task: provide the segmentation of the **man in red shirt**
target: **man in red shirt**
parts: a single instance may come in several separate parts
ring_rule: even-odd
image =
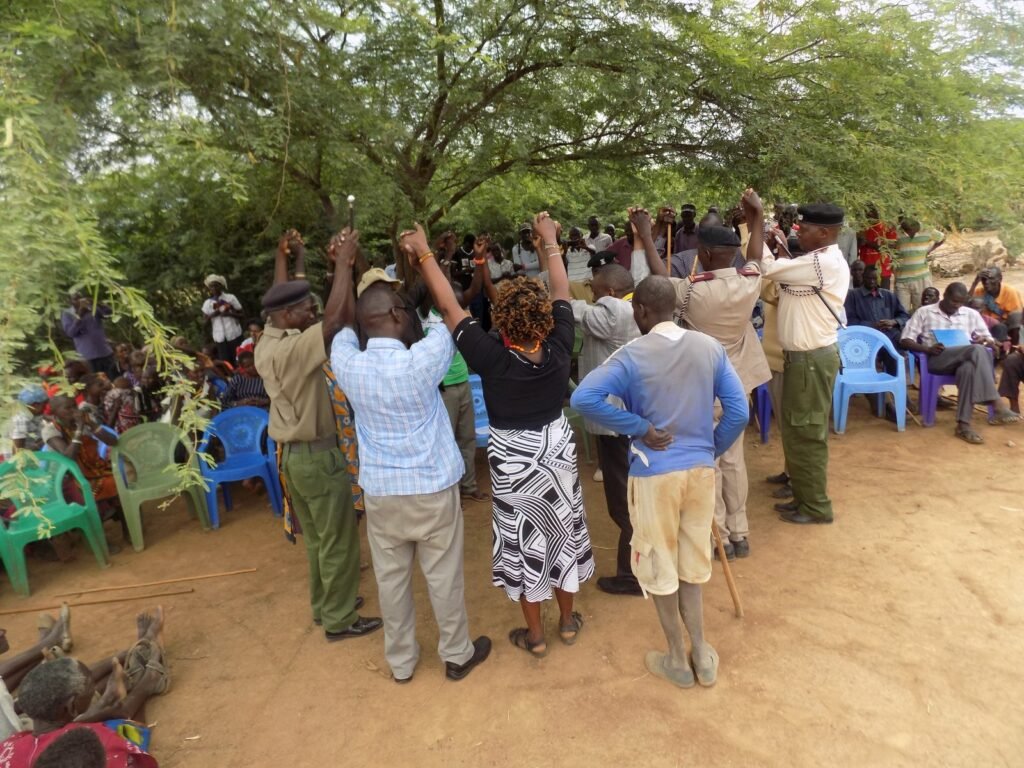
[[[891,257],[891,252],[898,238],[898,233],[893,226],[880,220],[877,210],[873,205],[867,208],[866,215],[869,226],[864,230],[858,233],[858,258],[868,266],[875,266],[880,277],[880,287],[891,291],[893,273]]]

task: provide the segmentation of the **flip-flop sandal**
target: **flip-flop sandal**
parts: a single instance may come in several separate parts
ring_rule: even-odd
[[[713,648],[709,648],[712,659],[710,666],[698,668],[693,662],[692,655],[689,659],[697,681],[702,687],[711,687],[715,685],[717,678],[717,673],[719,666],[719,657],[717,653]]]
[[[561,641],[565,644],[570,646],[574,644],[577,640],[584,623],[583,618],[579,612],[573,610],[572,615],[572,624],[565,626],[560,625],[559,630],[559,634]]]
[[[161,652],[159,646],[154,646],[155,655],[146,663],[146,670],[154,670],[160,674],[160,678],[154,687],[153,691],[155,695],[161,695],[166,693],[170,686],[171,678],[169,669],[164,660]]]
[[[971,429],[962,429],[958,428],[955,432],[955,436],[971,444],[981,444],[985,441],[978,433]]]
[[[669,655],[650,650],[645,657],[645,665],[652,674],[671,683],[676,686],[685,689],[692,688],[695,684],[695,677],[692,669],[688,666],[684,669],[669,668],[666,664]]]
[[[51,615],[47,613],[40,613],[37,617],[37,629],[42,640],[52,629],[56,622],[56,619]]]
[[[70,607],[66,601],[61,606],[59,613],[60,618],[63,623],[63,630],[60,643],[62,649],[66,652],[70,652],[73,647],[73,642],[71,636],[71,614]]]
[[[536,658],[542,658],[546,656],[548,651],[546,640],[541,641],[534,643],[530,641],[528,637],[529,631],[527,628],[517,628],[509,632],[509,640],[514,646],[525,651]],[[544,646],[543,650],[537,650],[539,646]]]
[[[1018,422],[1022,419],[1018,414],[1008,411],[1008,412],[995,416],[988,420],[989,425],[998,426],[1013,424]]]
[[[147,667],[152,659],[160,660],[159,647],[148,638],[144,638],[137,641],[128,651],[124,665],[125,677],[127,689],[130,691],[136,686],[143,676]]]

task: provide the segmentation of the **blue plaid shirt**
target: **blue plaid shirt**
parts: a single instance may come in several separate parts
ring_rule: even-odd
[[[359,449],[360,470],[359,481],[366,494],[372,496],[399,496],[435,493],[458,483],[464,472],[464,464],[455,441],[451,424],[438,388],[451,363],[455,349],[450,333],[442,326],[408,348],[397,339],[369,338],[366,351],[360,351],[357,336],[351,328],[345,328],[332,341],[331,366],[339,384],[353,406]]]

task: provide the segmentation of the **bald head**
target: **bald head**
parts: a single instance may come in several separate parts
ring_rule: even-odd
[[[633,300],[634,318],[641,332],[647,334],[656,324],[667,321],[672,322],[676,301],[676,292],[668,277],[652,275],[644,279],[635,290]]]
[[[612,263],[604,266],[597,270],[592,281],[592,287],[595,299],[610,295],[621,298],[633,291],[634,285],[632,274],[618,263]]]
[[[368,338],[392,338],[400,340],[405,338],[404,332],[408,321],[403,302],[393,288],[391,283],[377,282],[365,289],[356,302],[356,320]]]

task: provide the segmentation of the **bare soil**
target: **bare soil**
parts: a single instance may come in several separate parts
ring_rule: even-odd
[[[762,447],[752,427],[745,436],[750,479],[751,557],[732,564],[747,616],[736,620],[719,565],[705,593],[707,635],[722,657],[717,687],[680,691],[646,673],[644,652],[665,647],[652,604],[640,598],[607,596],[587,582],[577,601],[587,621],[579,642],[569,649],[555,639],[555,611],[547,612],[552,652],[536,661],[508,644],[507,631],[521,624],[520,609],[490,584],[490,506],[466,505],[465,577],[471,632],[494,638],[492,658],[460,683],[447,682],[435,651],[437,634],[421,576],[416,578],[420,663],[412,684],[399,687],[388,679],[382,634],[328,645],[310,619],[304,547],[288,545],[264,498],[235,487],[236,505],[217,532],[203,532],[179,499],[169,509],[147,508],[145,552],[136,554],[128,546],[102,571],[83,546],[72,564],[29,562],[33,598],[20,601],[0,582],[0,610],[56,603],[55,593],[256,566],[257,573],[193,583],[194,593],[163,598],[173,678],[171,692],[149,704],[147,719],[156,724],[153,751],[164,768],[241,768],[245,766],[650,766],[1020,766],[1024,760],[1024,581],[1019,560],[1024,544],[1024,428],[976,425],[986,444],[972,447],[953,438],[953,411],[940,410],[936,427],[925,430],[909,422],[906,433],[870,415],[862,397],[853,402],[847,434],[831,437],[830,492],[837,508],[835,525],[800,528],[778,521],[763,477],[783,468],[778,432]],[[75,653],[89,663],[131,643],[135,613],[156,599],[74,608]],[[601,574],[613,569],[616,530],[608,518],[592,464],[581,463],[586,507]],[[0,617],[15,653],[35,636],[35,613]],[[361,574],[366,616],[379,613],[372,567]],[[370,562],[364,534],[362,560]]]

